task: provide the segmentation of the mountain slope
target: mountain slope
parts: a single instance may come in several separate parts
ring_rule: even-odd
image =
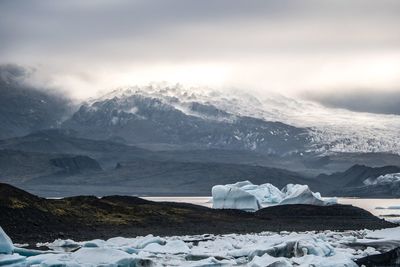
[[[310,140],[306,129],[298,128],[278,122],[267,121],[251,117],[232,115],[213,106],[192,102],[185,103],[191,113],[186,113],[174,105],[164,102],[161,98],[150,97],[139,94],[98,100],[84,105],[68,120],[63,123],[62,128],[73,129],[86,138],[107,139],[117,137],[121,138],[132,144],[141,145],[167,144],[186,149],[213,148],[223,149],[256,151],[260,153],[281,155],[289,153],[295,153],[308,149]]]
[[[279,187],[282,187],[288,183],[292,183],[309,184],[314,190],[324,186],[317,181],[305,178],[296,173],[280,169],[257,166],[253,166],[237,164],[194,162],[187,162],[148,160],[143,159],[127,162],[118,163],[115,169],[92,173],[84,173],[69,175],[65,175],[60,179],[55,179],[51,176],[42,176],[17,185],[36,193],[40,195],[48,195],[52,192],[52,196],[58,196],[58,192],[62,192],[61,196],[83,194],[91,194],[102,195],[113,194],[144,195],[161,196],[165,195],[176,196],[206,196],[210,195],[212,186],[219,184],[233,183],[238,181],[247,179],[257,184],[270,182]]]
[[[344,172],[334,173],[330,175],[322,174],[317,177],[317,179],[328,183],[333,184],[338,187],[352,187],[363,186],[364,184],[363,182],[369,178],[377,178],[378,176],[390,173],[395,173],[400,172],[400,166],[394,166],[374,167],[370,167],[363,165],[355,165],[350,168]]]
[[[400,172],[400,166],[369,167],[362,165],[355,165],[344,172],[335,173],[330,175],[322,174],[317,177],[320,182],[327,184],[326,188],[321,190],[323,193],[327,192],[333,195],[354,197],[381,198],[389,198],[400,197],[400,183],[390,183],[371,185],[364,183],[367,179],[372,181],[382,175]]]
[[[40,177],[50,177],[53,182],[58,183],[62,180],[64,176],[82,173],[91,173],[102,170],[99,164],[93,159],[87,156],[78,155],[54,154],[34,152],[30,152],[14,150],[0,150],[0,181],[15,184],[20,184],[27,183],[33,179]]]

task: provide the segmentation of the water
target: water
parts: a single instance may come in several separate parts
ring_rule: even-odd
[[[395,218],[400,219],[400,199],[382,199],[348,198],[338,198],[338,204],[349,204],[366,210],[370,212],[376,216],[387,218]],[[145,199],[153,201],[179,202],[189,203],[208,207],[212,207],[211,197],[142,197]]]

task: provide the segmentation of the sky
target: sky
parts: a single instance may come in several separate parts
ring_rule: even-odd
[[[333,1],[311,0],[242,1],[232,0],[167,0],[163,1],[145,0],[141,1],[133,0],[60,1],[48,0],[0,0],[0,64],[17,64],[34,70],[32,82],[56,88],[77,99],[83,99],[120,86],[138,85],[162,81],[190,86],[205,86],[228,90],[232,88],[256,93],[262,96],[274,92],[308,99],[333,107],[340,107],[358,111],[400,114],[400,0],[337,0]]]

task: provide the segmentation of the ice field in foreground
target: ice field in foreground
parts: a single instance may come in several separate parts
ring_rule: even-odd
[[[87,267],[96,266],[118,266],[122,267],[135,266],[278,266],[319,266],[323,267],[348,266],[357,266],[354,261],[355,259],[387,251],[400,245],[400,227],[373,231],[369,230],[336,232],[332,231],[316,232],[282,232],[278,233],[268,232],[253,234],[206,235],[188,236],[157,237],[150,235],[143,237],[129,238],[117,237],[106,240],[96,240],[77,242],[70,240],[56,240],[51,243],[38,243],[38,246],[46,246],[50,249],[46,251],[30,250],[16,247],[10,242],[6,234],[2,231],[0,236],[2,252],[0,254],[0,266],[45,266],[49,267],[62,266],[83,266]],[[12,251],[8,251],[11,245]]]

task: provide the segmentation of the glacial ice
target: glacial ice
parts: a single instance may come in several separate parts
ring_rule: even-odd
[[[392,173],[390,174],[381,175],[375,179],[374,178],[370,178],[366,179],[363,183],[366,185],[380,185],[391,184],[400,182],[400,173]]]
[[[160,245],[159,243],[151,243],[142,249],[147,252],[148,252],[164,254],[186,254],[190,253],[190,249],[183,241],[179,240],[175,240],[168,242],[164,245]]]
[[[50,267],[62,266],[69,267],[93,267],[97,266],[110,267],[151,266],[185,266],[190,267],[229,266],[237,266],[304,267],[314,266],[325,267],[356,267],[355,259],[384,252],[391,248],[386,244],[400,244],[400,227],[373,231],[369,230],[336,232],[332,231],[314,232],[282,232],[278,233],[266,232],[255,234],[201,235],[191,236],[158,237],[150,235],[142,237],[130,238],[117,237],[106,240],[96,240],[77,242],[70,240],[57,240],[46,245],[52,245],[53,249],[34,256],[24,256],[17,253],[18,249],[11,243],[13,250],[8,254],[0,254],[0,266],[25,267],[31,266]],[[79,246],[74,250],[69,252],[54,248],[57,244],[61,246],[70,245]]]
[[[13,244],[11,240],[8,236],[4,231],[0,225],[0,254],[12,254],[12,252],[14,248]]]
[[[336,199],[323,199],[320,194],[312,192],[307,185],[291,184],[286,185],[282,190],[280,190],[271,184],[268,183],[259,185],[255,185],[248,181],[242,181],[234,184],[221,185],[217,185],[212,188],[212,192],[213,208],[218,209],[238,209],[250,211],[255,211],[266,206],[277,205],[294,204],[327,205],[336,203]]]
[[[268,254],[264,254],[264,255],[260,257],[258,256],[255,257],[249,264],[250,267],[263,267],[267,266],[280,267],[290,267],[294,266],[285,258],[281,257],[273,257]]]

